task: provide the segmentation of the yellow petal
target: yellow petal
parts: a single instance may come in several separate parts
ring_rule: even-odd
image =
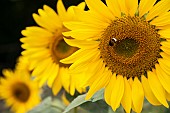
[[[156,66],[156,73],[159,80],[162,85],[167,92],[170,93],[170,76],[165,73],[164,70],[162,70],[160,66],[159,65],[159,64],[154,65]]]
[[[47,81],[50,76],[50,74],[55,70],[52,70],[52,65],[54,64],[50,61],[46,67],[46,68],[42,73],[38,73],[40,74],[34,79],[38,81],[40,87],[41,87],[46,83],[44,82],[48,82]]]
[[[53,62],[53,66],[51,68],[52,73],[51,71],[51,73],[49,72],[50,77],[49,77],[47,81],[47,85],[50,87],[52,87],[53,83],[57,76],[59,71],[59,65],[54,63]]]
[[[93,24],[93,26],[101,27],[102,28],[106,28],[110,23],[109,21],[109,24],[106,20],[106,23],[103,18],[103,16],[99,15],[95,15],[97,14],[93,12],[95,11],[83,11],[78,9],[74,9],[75,14],[77,18],[77,20],[88,23],[89,24]],[[70,27],[69,29],[71,29]]]
[[[47,11],[46,13],[46,10],[40,9],[38,9],[38,12],[40,16],[40,19],[51,27],[51,28],[55,30],[52,30],[55,32],[56,27],[57,28],[61,28],[62,27],[62,23],[60,19],[56,17],[58,16],[56,15],[58,14],[54,13],[51,15],[51,12]],[[44,7],[49,7],[46,5],[44,5]],[[48,21],[49,19],[50,21],[51,22]],[[44,27],[47,28],[49,27]],[[52,8],[51,10],[53,10]],[[56,11],[52,11],[54,12]]]
[[[162,29],[164,30],[159,30],[158,33],[159,34],[163,37],[169,39],[170,39],[170,29]]]
[[[46,39],[48,37],[53,37],[53,34],[49,31],[43,28],[36,26],[32,26],[30,27],[26,27],[26,30],[22,30],[21,33],[22,35],[31,37],[36,36],[33,38],[38,38],[38,40],[41,36],[41,38],[45,38]]]
[[[113,87],[116,80],[116,74],[112,74],[114,75],[111,75],[111,78],[108,84],[105,89],[104,93],[104,97],[107,104],[111,105],[111,96]]]
[[[97,26],[94,24],[88,24],[84,22],[79,22],[75,21],[77,22],[73,21],[69,21],[71,22],[63,22],[64,26],[70,29],[70,30],[83,29],[99,29],[100,30],[101,29],[102,30],[106,28],[106,27],[101,26]]]
[[[161,105],[161,104],[157,99],[153,93],[149,85],[148,79],[143,75],[142,76],[142,83],[144,91],[145,96],[148,101],[153,105]]]
[[[125,0],[118,0],[119,6],[121,10],[121,12],[126,14],[127,16],[128,14],[128,10],[127,9]]]
[[[84,40],[89,39],[96,40],[96,38],[99,39],[100,38],[102,33],[104,33],[100,30],[96,29],[79,29],[75,30],[61,33],[65,36],[70,36],[76,39],[80,40]]]
[[[169,55],[170,55],[170,48],[162,46],[160,47],[162,51],[163,49],[163,53],[164,52]]]
[[[120,103],[122,99],[124,92],[124,80],[122,75],[117,75],[117,78],[115,82],[112,90],[111,99],[111,106],[114,111],[116,111],[116,110],[120,105]]]
[[[71,55],[68,57],[64,59],[63,59],[59,61],[66,64],[70,64],[76,61],[82,57],[82,54],[87,53],[88,53],[92,50],[86,49],[79,49],[79,50],[75,52]]]
[[[162,86],[159,80],[158,79],[158,78],[154,73],[149,71],[148,73],[147,71],[148,76],[148,79],[149,85],[153,93],[160,103],[164,105],[165,107],[169,108],[169,106],[166,100],[165,93],[165,91]]]
[[[105,68],[105,63],[104,65],[103,60],[100,59],[95,62],[89,63],[87,67],[91,67],[89,68],[85,71],[86,76],[87,75],[88,75],[87,80],[87,82],[85,82],[89,85],[92,85],[93,81],[95,80],[98,75],[98,72],[103,72],[104,69],[102,68]]]
[[[170,76],[170,72],[169,74],[170,71],[170,67],[169,69],[170,65],[168,64],[169,62],[169,60],[163,59],[158,59],[159,64],[162,70],[164,70],[166,74]]]
[[[124,93],[122,98],[121,103],[123,107],[127,113],[130,113],[132,106],[131,107],[132,103],[132,96],[131,98],[132,94],[132,90],[130,85],[126,77],[124,77]]]
[[[170,8],[170,0],[162,0],[160,1],[155,5],[152,7],[147,16],[146,19],[148,21],[159,15],[163,14],[169,10]]]
[[[170,93],[166,92],[165,92],[166,94],[166,98],[169,102],[170,100]]]
[[[161,45],[166,47],[169,48],[170,48],[170,42],[168,41],[165,41],[161,42]]]
[[[81,3],[77,5],[78,8],[84,10],[86,5],[85,2],[81,2]]]
[[[136,76],[134,79],[134,81],[132,85],[132,99],[135,110],[137,113],[140,113],[142,110],[144,98],[144,93],[142,85]]]
[[[166,24],[168,25],[160,26],[156,26],[156,29],[170,29],[170,24]]]
[[[96,54],[97,56],[99,52],[98,49],[94,49],[89,52],[85,54],[74,62],[69,68],[70,70],[74,69],[78,66],[83,63],[86,63],[87,61],[91,61],[91,62],[96,60],[95,57],[96,59]]]
[[[71,78],[69,74],[68,68],[60,67],[59,69],[59,73],[60,75],[58,76],[61,76],[61,81],[64,88],[68,93],[70,89],[70,84]]]
[[[66,10],[62,1],[63,0],[58,0],[57,4],[56,8],[57,6],[57,11],[59,15],[59,16],[63,21],[64,19],[66,14]]]
[[[83,48],[87,49],[88,47],[88,49],[93,48],[98,48],[98,46],[100,42],[98,41],[90,41],[80,40],[72,39],[68,39],[64,38],[65,42],[69,44],[70,45],[75,47],[75,46],[79,48],[81,48],[85,49]]]
[[[109,20],[107,21],[110,21],[114,19],[114,16],[108,8],[102,1],[98,0],[85,0],[87,4],[87,6],[88,6],[90,10],[94,10],[95,11],[101,15],[102,15],[107,19]],[[102,12],[105,11],[105,13]]]
[[[161,52],[160,55],[167,60],[170,60],[170,55],[166,54],[165,52]]]
[[[130,16],[134,16],[137,10],[138,6],[138,0],[125,0],[126,5],[128,13]]]
[[[139,6],[139,15],[141,18],[144,14],[148,13],[148,12],[153,6],[157,0],[141,0]]]
[[[170,24],[170,18],[169,20],[170,16],[170,12],[167,12],[159,16],[150,22],[150,24],[157,26],[162,26]]]
[[[104,72],[104,73],[100,71],[99,73],[98,71],[98,77],[93,83],[90,87],[90,89],[87,94],[86,99],[87,100],[91,98],[95,92],[96,92],[102,88],[103,88],[107,85],[110,80],[110,77],[107,72]]]
[[[108,7],[113,14],[113,15],[117,17],[121,17],[121,12],[118,2],[118,0],[106,0],[106,3]]]
[[[50,60],[51,59],[45,59],[47,60],[43,60],[43,61],[38,63],[36,67],[33,71],[31,75],[34,76],[40,75],[42,71],[43,72],[45,70],[47,65],[49,64]]]
[[[42,19],[39,15],[35,14],[33,14],[33,17],[36,23],[40,26],[44,28],[50,30],[48,31],[54,32],[55,31],[54,26],[48,23],[47,20]]]
[[[54,95],[57,95],[60,90],[61,90],[62,86],[61,80],[60,76],[57,76],[54,82],[52,87],[52,91]]]
[[[62,22],[59,17],[53,9],[46,5],[45,5],[43,6],[44,10],[51,19],[52,17],[52,20],[56,22],[52,23],[56,26],[57,26],[57,23],[60,28],[62,27]]]

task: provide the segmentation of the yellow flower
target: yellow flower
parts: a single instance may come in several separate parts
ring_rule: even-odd
[[[33,17],[36,22],[39,26],[37,26],[27,27],[26,30],[23,30],[22,33],[24,37],[20,39],[22,43],[23,41],[22,48],[26,49],[22,52],[22,55],[28,57],[31,66],[30,69],[33,69],[32,75],[36,77],[35,78],[39,83],[40,88],[42,86],[47,82],[47,85],[51,88],[52,86],[52,90],[55,95],[59,92],[62,87],[63,86],[67,92],[69,92],[73,95],[75,91],[75,87],[81,93],[84,89],[78,87],[72,78],[69,74],[68,69],[69,65],[61,63],[58,61],[60,60],[67,57],[73,53],[78,50],[78,48],[72,47],[66,44],[63,38],[62,32],[65,31],[69,31],[65,27],[62,22],[70,21],[71,20],[75,20],[76,18],[74,15],[74,8],[77,8],[84,11],[85,3],[81,3],[77,6],[71,6],[66,10],[61,0],[58,0],[57,6],[58,14],[52,9],[46,5],[44,5],[43,9],[39,9],[38,11],[39,15],[33,13]],[[66,37],[69,38],[71,37]]]
[[[3,74],[5,75],[5,78],[1,78],[0,89],[0,98],[5,100],[7,106],[12,108],[10,109],[16,113],[25,113],[30,110],[34,107],[39,104],[40,100],[40,91],[36,82],[31,80],[30,77],[29,73],[26,72],[22,73],[20,72],[22,71],[15,70],[14,72],[10,70],[3,70]]]
[[[153,105],[163,105],[168,108],[169,106],[166,100],[170,100],[170,36],[170,0],[162,0],[156,4],[156,0],[141,0],[138,6],[138,0],[106,0],[107,6],[99,0],[85,0],[90,10],[88,11],[81,11],[75,8],[75,13],[78,18],[78,21],[64,22],[64,25],[72,31],[64,32],[64,36],[70,36],[76,39],[64,39],[69,45],[80,48],[80,49],[67,58],[61,60],[62,63],[73,63],[70,67],[70,72],[75,73],[76,78],[81,78],[85,81],[80,84],[82,86],[90,86],[86,99],[91,98],[93,94],[101,88],[105,88],[104,95],[105,100],[112,108],[115,111],[121,104],[127,113],[130,113],[131,109],[138,113],[142,111],[144,96]],[[79,75],[78,73],[84,73],[84,76]]]
[[[27,57],[25,56],[19,56],[16,63],[15,68],[15,69],[19,71],[19,70],[22,71],[26,70],[28,72],[32,70],[30,68],[31,66]]]

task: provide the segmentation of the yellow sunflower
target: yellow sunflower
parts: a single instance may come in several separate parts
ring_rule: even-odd
[[[7,70],[3,70],[3,75],[4,73],[5,78],[1,78],[0,89],[0,98],[5,100],[7,106],[12,108],[10,109],[16,113],[25,113],[30,110],[34,107],[39,104],[40,100],[40,91],[38,87],[38,84],[30,79],[30,77],[29,73],[24,72],[24,74],[19,71],[15,70],[14,72],[6,69]]]
[[[29,61],[31,64],[30,69],[33,69],[32,75],[36,77],[35,78],[39,83],[40,88],[42,86],[47,82],[47,85],[51,88],[52,86],[52,90],[55,95],[59,92],[62,87],[63,86],[67,92],[69,92],[73,95],[75,91],[75,87],[79,92],[81,92],[85,89],[79,88],[69,74],[68,69],[69,65],[61,63],[58,61],[60,60],[67,57],[73,53],[78,50],[78,48],[72,47],[65,43],[62,33],[64,31],[69,31],[65,27],[62,22],[70,21],[71,20],[75,20],[76,18],[74,15],[74,8],[77,8],[83,11],[85,6],[84,2],[81,3],[77,6],[71,6],[66,10],[62,2],[62,0],[58,0],[57,4],[57,8],[58,14],[52,9],[46,5],[44,5],[43,9],[39,9],[38,11],[39,15],[33,13],[33,17],[36,22],[39,26],[37,26],[27,27],[26,30],[23,30],[22,33],[24,37],[20,39],[22,43],[23,41],[22,48],[26,49],[22,52],[22,55],[28,57]],[[68,37],[66,38],[70,38],[72,37]]]
[[[19,71],[20,69],[20,71],[24,71],[24,70],[28,72],[32,70],[30,69],[31,65],[29,62],[28,58],[25,56],[19,56],[16,62],[15,69]]]
[[[115,111],[121,104],[127,113],[130,113],[131,109],[138,113],[142,111],[144,96],[153,105],[163,105],[168,108],[169,106],[166,100],[170,100],[170,29],[170,0],[162,0],[156,4],[156,0],[141,0],[139,4],[137,0],[106,0],[107,7],[101,0],[85,0],[86,3],[90,10],[88,11],[81,11],[75,8],[75,13],[78,18],[78,21],[64,22],[64,24],[70,31],[62,33],[65,36],[70,36],[75,39],[64,39],[69,45],[80,48],[80,49],[67,58],[61,60],[62,63],[73,63],[69,68],[71,73],[77,73],[75,78],[81,78],[85,81],[81,85],[90,86],[86,99],[91,98],[93,94],[101,88],[105,88],[104,95],[105,100],[112,108]],[[78,75],[83,72],[85,76]]]

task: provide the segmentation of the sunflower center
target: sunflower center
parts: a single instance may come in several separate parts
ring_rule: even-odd
[[[30,95],[30,90],[28,86],[26,84],[22,83],[18,83],[14,85],[13,88],[13,94],[16,99],[21,102],[25,102],[29,99]]]
[[[115,47],[114,47],[116,54],[121,55],[119,56],[132,57],[134,55],[137,50],[139,46],[138,42],[133,39],[129,38],[127,38],[122,40],[121,40],[115,43]]]
[[[77,50],[77,48],[70,46],[64,41],[63,36],[61,32],[57,32],[52,41],[51,40],[50,48],[52,55],[53,61],[61,66],[67,67],[69,66],[68,64],[64,64],[59,62],[60,60],[65,58],[69,56]]]
[[[154,26],[150,25],[147,21],[143,20],[138,17],[131,17],[127,16],[129,17],[124,17],[114,20],[105,30],[101,38],[99,47],[100,51],[101,57],[112,72],[112,73],[116,73],[127,77],[133,77],[137,76],[139,77],[143,74],[145,74],[148,70],[152,69],[157,62],[157,60],[160,56],[159,51],[160,53],[160,37],[156,30]]]

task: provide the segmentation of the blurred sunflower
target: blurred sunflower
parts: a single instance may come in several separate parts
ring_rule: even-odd
[[[73,8],[77,8],[84,11],[85,3],[81,3],[77,6],[70,6],[66,12],[66,10],[62,2],[62,0],[58,0],[57,4],[57,8],[58,14],[52,9],[44,4],[44,9],[39,9],[38,11],[39,15],[33,13],[33,17],[36,22],[39,26],[37,26],[27,27],[26,30],[23,30],[22,33],[24,37],[20,39],[22,43],[23,41],[22,48],[26,49],[22,52],[22,56],[27,56],[31,64],[30,69],[33,69],[32,75],[36,77],[35,78],[39,83],[40,88],[42,86],[47,82],[47,85],[51,88],[52,86],[52,90],[55,95],[59,92],[62,87],[63,86],[66,91],[73,95],[75,91],[75,83],[71,77],[68,71],[68,67],[71,65],[64,64],[59,62],[59,60],[60,60],[67,57],[73,53],[78,50],[78,48],[69,46],[70,45],[66,44],[63,38],[62,32],[65,31],[69,31],[65,27],[62,22],[70,21],[71,20],[75,20],[74,12]],[[78,87],[77,85],[77,90],[81,93],[84,89]],[[68,37],[66,38],[70,38],[72,37]]]
[[[91,98],[93,94],[101,88],[105,88],[104,97],[106,101],[112,108],[115,111],[121,104],[127,113],[130,113],[131,109],[138,113],[142,111],[144,96],[153,105],[163,105],[168,108],[169,106],[166,100],[170,100],[170,39],[169,41],[170,35],[170,0],[162,0],[156,4],[156,0],[141,0],[138,6],[138,0],[106,0],[107,6],[99,0],[85,0],[90,10],[88,11],[81,11],[75,8],[75,14],[79,21],[64,22],[64,24],[70,31],[62,33],[65,36],[70,36],[76,39],[65,39],[66,43],[72,46],[80,48],[80,49],[67,58],[61,60],[62,63],[73,63],[70,67],[70,72],[75,73],[85,73],[85,76],[83,76],[76,74],[77,78],[81,77],[85,82],[80,84],[83,86],[91,86],[87,94],[86,99]]]
[[[12,108],[10,109],[16,113],[25,113],[30,110],[34,107],[39,104],[40,100],[40,90],[39,90],[37,82],[32,81],[30,78],[30,77],[29,73],[24,72],[24,74],[19,71],[15,70],[14,72],[10,70],[5,69],[4,71],[3,69],[3,73],[5,77],[6,78],[1,78],[0,89],[0,98],[5,100],[7,106]]]
[[[24,72],[27,71],[27,72],[31,72],[31,68],[30,70],[31,64],[29,62],[28,58],[25,56],[19,56],[16,62],[15,69],[19,71],[19,70]],[[26,71],[24,71],[24,70],[25,70]]]

